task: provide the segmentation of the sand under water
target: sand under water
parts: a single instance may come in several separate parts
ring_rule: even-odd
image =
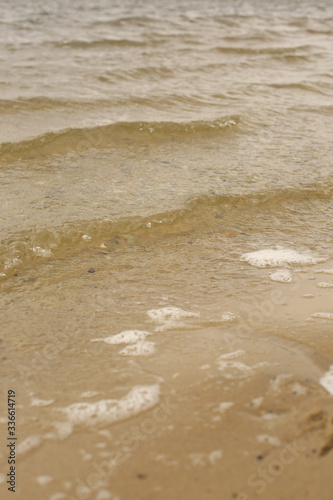
[[[1,75],[0,218],[0,325],[1,414],[0,479],[1,498],[8,498],[7,391],[16,391],[16,498],[20,500],[201,500],[310,499],[331,500],[333,491],[333,285],[332,62],[333,11],[330,2],[297,1],[191,2],[96,2],[18,2],[14,11],[2,1],[1,60],[5,70]]]

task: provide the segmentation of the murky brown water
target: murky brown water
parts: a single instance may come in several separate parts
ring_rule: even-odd
[[[265,500],[289,497],[331,499],[333,358],[332,127],[332,57],[333,11],[331,2],[213,2],[105,2],[18,2],[14,8],[4,3],[1,22],[0,179],[1,388],[1,424],[7,437],[7,391],[16,391],[18,452],[16,496],[21,500],[194,499],[252,499],[264,494]],[[5,443],[0,448],[0,488],[7,499],[7,452]],[[282,457],[287,449],[294,459],[287,464]],[[259,467],[268,469],[269,479],[260,477]]]

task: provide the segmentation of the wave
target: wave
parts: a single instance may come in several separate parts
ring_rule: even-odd
[[[18,142],[12,142],[2,143],[0,147],[0,154],[11,155],[41,151],[48,154],[57,153],[64,153],[70,151],[80,152],[84,149],[99,147],[113,143],[119,144],[120,140],[131,138],[147,139],[151,142],[154,138],[158,140],[167,140],[175,136],[199,136],[203,134],[207,137],[219,134],[231,133],[236,130],[240,120],[240,116],[227,116],[220,119],[212,121],[166,122],[118,122],[113,124],[100,126],[89,128],[80,128],[68,129],[57,132],[49,132],[35,138]]]
[[[299,57],[302,56],[302,52],[309,53],[314,49],[311,45],[301,45],[294,47],[293,46],[287,47],[241,47],[219,46],[214,49],[217,51],[223,53],[228,53],[245,54],[243,55],[252,54],[259,55],[261,54],[273,56],[294,55]]]
[[[184,207],[160,213],[153,213],[148,217],[135,216],[110,220],[96,220],[68,222],[60,226],[42,229],[33,229],[15,233],[0,241],[0,278],[10,277],[20,269],[38,265],[42,262],[72,256],[85,251],[90,251],[106,253],[120,251],[133,246],[141,247],[147,240],[147,236],[149,232],[149,245],[154,244],[167,238],[195,233],[200,236],[213,230],[223,232],[233,227],[236,233],[240,231],[245,219],[260,220],[260,214],[266,216],[269,210],[276,214],[283,212],[296,218],[298,213],[302,219],[306,208],[322,202],[331,204],[333,196],[333,183],[320,183],[287,189],[269,190],[263,192],[243,195],[219,194],[205,195],[191,198]]]
[[[105,39],[89,40],[79,40],[59,41],[49,42],[52,46],[61,48],[86,49],[102,48],[117,47],[122,47],[126,48],[133,47],[143,47],[149,45],[149,43],[144,41],[139,40],[123,39],[113,39],[103,38]]]
[[[289,89],[302,90],[310,92],[318,93],[323,95],[327,95],[327,93],[317,85],[303,82],[291,82],[289,83],[274,83],[266,84],[267,88],[268,87],[279,89]]]
[[[93,20],[90,26],[113,26],[117,27],[126,24],[133,24],[136,26],[143,26],[147,24],[159,23],[159,24],[163,22],[160,17],[156,17],[144,15],[138,16],[128,15],[130,16],[121,16],[113,19]]]
[[[298,106],[294,106],[290,108],[293,111],[299,111],[307,113],[312,113],[330,116],[330,117],[333,116],[333,105],[321,105],[323,106],[318,106],[314,107],[308,106],[304,107]]]
[[[102,100],[92,101],[69,100],[58,98],[51,98],[43,96],[36,96],[30,98],[4,99],[0,99],[0,113],[13,114],[23,111],[39,111],[61,108],[65,109],[69,107],[73,109],[82,109],[83,105],[88,108],[98,105],[103,106],[108,102]]]

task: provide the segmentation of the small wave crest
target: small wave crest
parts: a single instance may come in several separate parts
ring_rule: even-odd
[[[240,120],[240,116],[227,116],[213,121],[168,122],[118,122],[113,124],[87,128],[66,129],[59,132],[49,132],[37,137],[23,141],[2,143],[0,147],[0,154],[28,153],[32,151],[41,150],[45,151],[49,154],[68,151],[80,151],[85,148],[89,148],[100,147],[111,143],[115,143],[119,144],[119,141],[127,138],[144,140],[149,138],[149,142],[155,140],[167,140],[176,135],[178,137],[184,135],[189,136],[194,136],[204,134],[209,136],[224,133],[229,133],[235,130]]]
[[[224,231],[223,219],[226,214],[228,221],[233,220],[234,225],[238,217],[242,218],[251,211],[253,216],[269,209],[283,209],[300,203],[304,206],[304,200],[329,201],[333,195],[333,185],[313,185],[311,189],[307,187],[245,194],[207,195],[190,198],[184,207],[160,213],[152,213],[149,217],[133,216],[125,218],[68,222],[60,226],[41,229],[31,229],[13,234],[0,240],[0,278],[2,279],[12,275],[18,269],[28,265],[35,265],[41,262],[63,258],[72,254],[74,248],[77,253],[92,249],[99,252],[106,252],[120,250],[135,242],[140,246],[149,231],[149,240],[151,244],[155,241],[159,241],[170,234],[176,234],[194,230],[202,233],[211,229]],[[242,260],[252,263],[257,263],[258,267],[264,267],[274,262],[276,266],[298,262],[298,255],[285,251],[271,249],[244,256]],[[313,258],[305,255],[305,260]],[[323,272],[331,273],[331,269]]]

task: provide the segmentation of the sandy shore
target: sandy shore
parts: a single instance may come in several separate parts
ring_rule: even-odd
[[[158,356],[148,357],[139,364],[148,373],[159,373],[161,382],[160,402],[148,411],[109,426],[90,428],[79,426],[67,437],[65,432],[61,440],[46,439],[21,456],[19,464],[20,480],[17,498],[28,500],[87,500],[118,499],[122,500],[167,499],[226,499],[247,500],[259,498],[274,500],[285,498],[329,500],[332,496],[333,432],[333,401],[331,380],[328,374],[332,361],[332,306],[330,289],[321,285],[329,281],[330,275],[307,270],[293,274],[293,283],[277,283],[251,307],[252,316],[244,312],[230,326],[209,324],[203,329],[182,329],[173,333],[178,346],[171,356],[167,349],[161,350]],[[40,432],[48,432],[50,423],[41,412],[37,421]],[[30,424],[26,421],[21,434],[36,431],[36,421]],[[317,312],[326,312],[327,317],[318,316]],[[292,316],[293,328],[287,325]]]

